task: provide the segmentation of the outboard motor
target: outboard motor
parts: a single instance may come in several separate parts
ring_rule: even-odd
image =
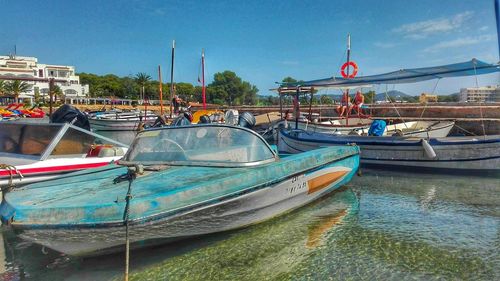
[[[368,134],[370,136],[381,136],[384,134],[386,127],[386,122],[383,120],[374,120],[371,125],[369,129]]]
[[[69,123],[78,127],[82,128],[86,130],[90,130],[90,124],[86,115],[73,106],[66,104],[64,104],[55,111],[50,117],[50,123]]]
[[[212,122],[209,116],[207,115],[202,115],[200,118],[199,122],[197,123],[202,124],[207,124]]]
[[[230,109],[226,111],[225,116],[225,123],[229,125],[237,125],[239,117],[239,115],[238,111],[233,109]]]
[[[238,125],[242,127],[244,127],[250,129],[256,124],[256,120],[254,116],[251,113],[247,112],[243,112],[243,113],[239,115],[238,121]]]

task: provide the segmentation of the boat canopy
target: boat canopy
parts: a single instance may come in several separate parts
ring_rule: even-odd
[[[167,127],[145,131],[138,134],[124,158],[118,163],[126,165],[132,164],[153,165],[178,165],[234,167],[257,165],[273,161],[277,158],[276,154],[262,137],[256,133],[245,128],[218,124],[171,127]]]
[[[5,158],[20,158],[36,160],[44,160],[50,158],[67,157],[67,155],[80,155],[83,157],[88,154],[94,145],[113,145],[121,147],[126,147],[128,146],[67,123],[52,123],[48,124],[44,123],[0,122],[0,160]]]
[[[383,74],[356,77],[347,79],[339,77],[333,77],[329,78],[295,83],[282,83],[281,86],[288,89],[293,88],[308,87],[317,88],[326,87],[343,88],[355,86],[362,86],[374,84],[391,84],[412,83],[435,79],[445,78],[488,74],[500,71],[500,64],[489,64],[473,58],[471,61],[440,66],[409,69],[403,69]]]

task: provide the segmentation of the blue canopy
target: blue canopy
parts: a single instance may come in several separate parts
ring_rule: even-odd
[[[367,76],[363,76],[347,79],[339,77],[335,77],[317,80],[308,81],[297,83],[283,83],[282,86],[320,87],[344,87],[377,84],[391,84],[412,83],[434,79],[444,78],[487,74],[500,71],[500,64],[490,64],[474,59],[470,61],[440,66],[409,69],[403,69],[396,71],[383,74]]]

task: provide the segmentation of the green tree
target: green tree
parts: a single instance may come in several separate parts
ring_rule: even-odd
[[[34,90],[34,102],[37,104],[41,102],[40,96],[40,92],[39,87],[35,87]]]
[[[63,104],[65,98],[64,94],[62,90],[58,85],[54,85],[54,87],[52,89],[52,96],[54,97],[54,101],[57,101],[58,98]]]
[[[322,95],[320,98],[320,103],[324,105],[333,104],[333,101],[330,96],[326,95]]]
[[[293,84],[299,81],[297,81],[297,80],[289,76],[288,76],[286,77],[282,80],[283,85],[284,84]]]
[[[364,96],[364,103],[366,104],[370,104],[374,103],[374,98],[375,100],[376,95],[375,91],[371,90],[372,91],[368,91],[368,92],[363,94]]]
[[[6,84],[6,92],[14,96],[16,104],[17,103],[19,102],[19,97],[20,93],[29,91],[30,90],[32,86],[29,84],[23,81],[18,80],[14,80]]]
[[[235,105],[247,104],[256,102],[256,97],[258,90],[255,86],[243,80],[233,72],[227,70],[223,72],[214,74],[214,81],[207,86],[207,95],[210,102],[220,104],[226,104],[230,106]]]
[[[195,89],[193,85],[189,83],[185,83],[181,82],[176,84],[176,94],[181,98],[186,101],[192,101],[194,97],[194,91]]]
[[[140,99],[144,99],[145,89],[147,82],[151,80],[151,76],[150,76],[147,74],[142,72],[137,74],[135,78],[137,83],[141,88],[142,91],[141,92]]]
[[[5,84],[4,80],[0,80],[0,95],[2,95],[6,90],[6,82]]]

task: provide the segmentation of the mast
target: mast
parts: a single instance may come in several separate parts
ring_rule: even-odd
[[[159,83],[159,90],[160,108],[160,114],[162,117],[164,113],[163,102],[163,97],[162,84],[161,67],[162,66],[158,65],[158,69]]]
[[[202,96],[203,108],[205,111],[206,107],[206,95],[205,78],[205,73],[204,69],[205,61],[204,49],[202,49],[202,62],[201,60],[202,66]]]
[[[173,106],[172,102],[174,94],[174,86],[173,82],[174,76],[174,67],[175,49],[175,40],[173,40],[172,43],[171,62],[171,67],[170,86],[170,118],[172,118],[173,114]]]
[[[495,0],[495,12],[497,32],[497,38],[499,50],[499,60],[500,58],[500,0]]]
[[[350,51],[351,41],[350,34],[348,34],[347,41],[347,79],[349,78],[350,66],[349,64],[350,60]],[[347,94],[346,101],[347,106],[346,119],[346,125],[349,125],[349,103],[349,90],[347,87],[346,92],[346,96]]]

